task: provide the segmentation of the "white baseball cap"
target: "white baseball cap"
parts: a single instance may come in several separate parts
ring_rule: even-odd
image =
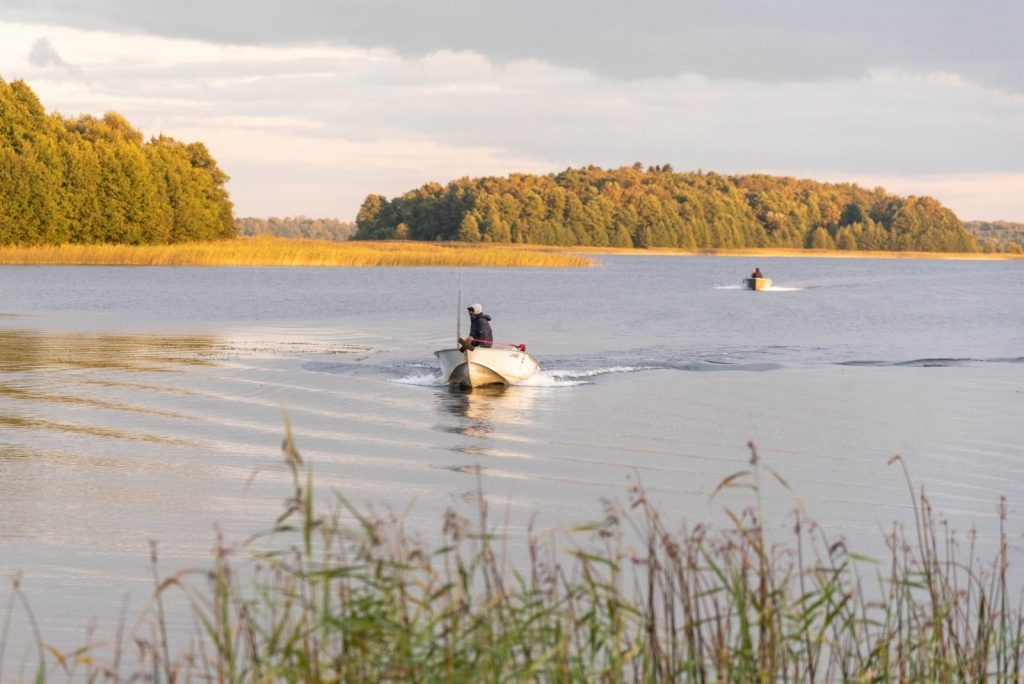
[[[467,308],[470,313],[477,314],[481,314],[483,310],[481,304],[477,303]]]

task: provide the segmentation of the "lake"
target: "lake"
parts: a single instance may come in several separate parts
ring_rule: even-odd
[[[591,269],[0,267],[0,566],[6,578],[17,573],[46,641],[65,649],[85,643],[88,629],[110,638],[125,600],[129,611],[142,611],[152,590],[149,542],[158,542],[161,572],[208,564],[218,532],[233,541],[270,527],[291,491],[280,448],[286,417],[326,504],[335,490],[359,505],[405,514],[411,527],[430,535],[448,507],[471,509],[478,476],[496,514],[514,537],[532,521],[539,527],[565,526],[602,516],[603,499],[623,500],[639,480],[669,520],[722,522],[724,508],[749,504],[748,495],[712,494],[722,479],[747,466],[753,441],[763,463],[780,474],[790,487],[765,483],[764,504],[768,518],[781,525],[796,505],[855,550],[885,558],[883,535],[896,521],[913,526],[912,501],[900,466],[888,461],[900,454],[914,482],[955,530],[975,529],[985,558],[997,543],[1000,497],[1009,505],[1009,535],[1017,571],[1024,562],[1024,307],[1020,306],[1024,261],[988,261],[615,255]],[[439,384],[434,352],[468,331],[465,306],[482,302],[499,342],[524,343],[544,368],[529,384],[496,391],[454,392]],[[26,625],[16,617],[4,666],[33,659]],[[739,283],[757,265],[775,284],[769,292],[744,291]]]

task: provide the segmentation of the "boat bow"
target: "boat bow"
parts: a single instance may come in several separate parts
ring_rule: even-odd
[[[476,387],[497,384],[517,384],[529,379],[540,370],[539,364],[533,356],[527,353],[521,344],[508,348],[494,347],[490,348],[482,347],[462,349],[456,348],[439,350],[434,353],[440,362],[442,378],[446,384],[467,387]]]

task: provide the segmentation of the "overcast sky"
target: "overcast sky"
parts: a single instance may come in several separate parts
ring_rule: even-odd
[[[49,111],[68,117],[117,111],[148,137],[163,133],[183,142],[203,141],[231,180],[228,187],[238,216],[312,216],[352,220],[367,193],[394,197],[430,181],[520,172],[549,173],[580,166],[671,165],[675,170],[784,175],[881,187],[898,195],[933,195],[963,219],[1024,221],[1024,0],[630,0],[461,0],[3,0],[0,4],[0,79],[24,79]]]

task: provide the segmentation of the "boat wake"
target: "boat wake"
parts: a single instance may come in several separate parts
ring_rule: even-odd
[[[778,292],[801,291],[806,289],[802,287],[788,286],[780,286],[773,285],[758,291],[761,292]],[[715,289],[720,290],[750,291],[748,288],[741,284],[737,285],[721,285],[715,286]]]
[[[788,364],[769,361],[745,361],[706,359],[697,359],[648,363],[643,365],[610,364],[587,368],[565,368],[545,369],[515,386],[537,388],[570,387],[597,383],[602,376],[640,373],[652,371],[675,371],[705,373],[730,372],[769,372],[784,368]],[[1024,357],[1002,358],[950,358],[927,358],[904,360],[855,360],[835,362],[840,366],[863,367],[951,367],[995,363],[1024,363]],[[446,385],[438,369],[423,365],[410,366],[406,365],[395,369],[400,374],[389,380],[394,383],[413,386],[440,387]],[[338,366],[338,372],[344,372]]]
[[[561,369],[551,370],[542,370],[526,380],[514,385],[521,387],[568,387],[594,383],[595,378],[603,375],[625,373],[632,373],[661,368],[656,366],[611,366],[599,368],[578,370]],[[418,370],[396,378],[392,378],[392,382],[405,385],[434,387],[446,385],[439,371],[425,372]]]
[[[517,387],[566,387],[593,384],[602,376],[639,373],[648,371],[669,370],[693,372],[737,371],[758,372],[772,371],[784,367],[780,364],[766,362],[742,363],[699,360],[680,364],[653,364],[633,366],[629,365],[612,365],[587,369],[565,369],[543,370],[523,382],[515,383]],[[394,383],[416,386],[445,386],[441,373],[436,371],[424,372],[420,370],[392,379]]]
[[[674,368],[681,370],[700,372],[729,371],[739,371],[758,372],[774,370],[783,368],[782,364],[770,362],[732,362],[705,360],[700,360],[683,364]]]
[[[948,367],[961,366],[982,363],[1024,363],[1024,357],[992,358],[985,359],[981,358],[956,357],[925,358],[906,360],[858,360],[839,362],[838,365],[849,366],[882,367]]]
[[[524,383],[525,386],[572,386],[586,384],[591,384],[596,377],[610,374],[633,373],[655,368],[650,366],[610,366],[601,368],[577,370],[559,370],[543,371]]]
[[[407,385],[432,387],[433,386],[443,386],[444,383],[439,372],[429,372],[427,373],[417,372],[407,375],[392,379],[391,382]]]

